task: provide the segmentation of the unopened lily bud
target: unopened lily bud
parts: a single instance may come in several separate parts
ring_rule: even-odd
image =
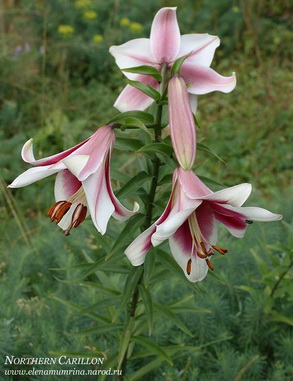
[[[184,80],[178,76],[174,76],[170,81],[168,87],[169,111],[169,121],[171,137],[174,150],[178,161],[181,167],[185,170],[190,170],[194,162],[196,151],[196,133],[194,120],[190,104],[186,85]]]

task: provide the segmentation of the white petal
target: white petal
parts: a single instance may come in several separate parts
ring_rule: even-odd
[[[73,155],[75,156],[71,156],[63,160],[62,161],[67,168],[69,169],[72,174],[78,178],[79,175],[86,165],[90,157],[89,155]]]
[[[8,187],[11,188],[18,188],[26,186],[31,184],[39,180],[47,177],[51,175],[60,171],[60,168],[54,169],[53,170],[51,165],[46,166],[38,167],[31,168],[26,171],[17,177]]]
[[[243,183],[232,187],[226,188],[214,193],[201,197],[202,200],[208,200],[220,203],[223,202],[223,203],[227,203],[233,206],[238,207],[242,206],[249,196],[251,192],[252,188],[251,184],[247,183]]]
[[[189,100],[193,114],[196,114],[198,102],[198,96],[193,94],[189,94]]]
[[[209,67],[212,61],[214,56],[215,50],[220,44],[220,40],[217,36],[213,36],[208,34],[189,34],[181,36],[181,45],[180,50],[177,57],[181,57],[191,52],[190,56],[186,60],[186,62],[196,65],[204,66],[205,67]]]
[[[28,163],[33,163],[36,161],[34,156],[33,149],[33,139],[31,138],[25,143],[22,149],[21,154],[23,160]]]
[[[227,205],[226,208],[242,214],[243,215],[249,220],[267,222],[273,221],[277,221],[282,219],[282,215],[278,214],[275,214],[265,209],[257,207],[248,207],[234,208]]]
[[[78,191],[78,189],[82,186],[81,182],[68,170],[66,169],[59,172],[56,177],[54,190],[55,200],[57,201],[66,200],[71,196]]]
[[[195,209],[196,207],[192,208],[191,208],[183,210],[179,212],[174,215],[167,217],[165,221],[158,225],[156,231],[152,236],[152,242],[153,246],[157,246],[176,232],[176,231],[184,222]]]
[[[138,66],[146,65],[153,66],[153,60],[150,48],[150,40],[146,38],[142,38],[138,39],[135,39],[118,46],[110,46],[109,52],[114,56],[116,63],[120,69],[130,68]],[[122,72],[125,76],[132,80],[136,79],[136,74],[132,73]]]
[[[203,280],[207,274],[208,270],[208,267],[205,260],[198,257],[192,257],[191,270],[190,276],[186,271],[188,262],[191,256],[186,255],[173,237],[170,237],[169,242],[170,248],[173,256],[176,261],[183,270],[185,275],[189,281],[193,282],[197,282]]]

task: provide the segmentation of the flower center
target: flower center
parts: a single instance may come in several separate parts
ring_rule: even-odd
[[[215,245],[210,244],[209,242],[202,233],[200,229],[196,215],[196,213],[192,213],[188,220],[189,227],[192,240],[192,247],[190,255],[190,259],[188,260],[187,265],[186,271],[189,276],[191,272],[192,261],[192,257],[195,252],[198,257],[205,260],[210,270],[214,271],[214,267],[211,262],[209,258],[214,254],[214,250],[219,252],[220,254],[225,255],[228,251],[227,249],[221,248]]]
[[[64,235],[68,236],[72,227],[76,228],[85,220],[87,213],[86,199],[84,191],[82,187],[80,187],[77,192],[72,195],[66,200],[62,200],[57,202],[48,210],[47,214],[50,218],[51,222],[56,221],[57,225],[62,219],[69,211],[74,203],[79,203],[75,207],[74,211],[73,211],[70,224],[64,232]]]

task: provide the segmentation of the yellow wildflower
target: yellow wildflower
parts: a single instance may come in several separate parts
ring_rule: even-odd
[[[90,10],[86,11],[83,14],[83,16],[85,19],[92,20],[96,18],[97,18],[97,12]]]
[[[143,25],[137,22],[133,22],[130,24],[130,28],[132,32],[139,32],[143,30]]]
[[[76,0],[75,3],[76,8],[86,8],[91,6],[92,0]]]
[[[130,20],[127,18],[122,18],[120,21],[120,25],[126,27],[130,26]]]
[[[98,44],[104,41],[102,40],[104,39],[102,35],[97,34],[93,36],[93,39],[92,39],[95,44]]]
[[[58,33],[64,36],[65,37],[70,37],[74,32],[74,28],[72,26],[68,25],[59,25],[58,28]]]

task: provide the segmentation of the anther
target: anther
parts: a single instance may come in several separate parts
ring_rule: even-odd
[[[87,214],[87,207],[80,203],[80,204],[77,205],[73,213],[72,217],[71,222],[68,228],[64,231],[64,235],[66,236],[70,235],[70,231],[72,228],[73,227],[77,228],[85,219]]]
[[[191,267],[192,261],[190,258],[187,263],[186,271],[189,276],[191,272]]]
[[[210,270],[213,271],[214,270],[214,266],[212,264],[209,259],[206,259],[206,262]]]
[[[213,248],[221,254],[224,255],[229,251],[227,249],[221,248],[215,245],[212,245]]]
[[[200,242],[200,247],[201,245],[202,250],[207,257],[208,253],[205,246],[203,242]]]
[[[52,223],[55,219],[56,220],[56,224],[58,224],[66,213],[67,213],[71,206],[71,203],[66,201],[59,201],[56,203],[48,210],[47,214],[50,218]]]
[[[206,259],[207,257],[207,255],[200,253],[202,252],[197,251],[197,256],[202,259]]]

